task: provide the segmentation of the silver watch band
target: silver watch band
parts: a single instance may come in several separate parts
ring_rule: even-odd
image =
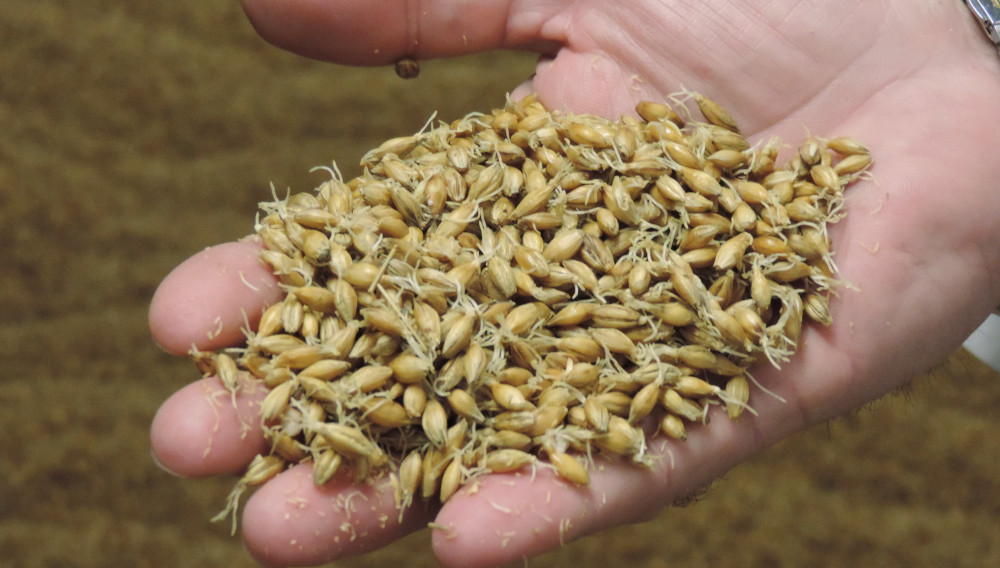
[[[963,0],[980,23],[987,35],[1000,52],[1000,15],[1000,0]]]
[[[1000,316],[992,313],[968,339],[963,343],[964,347],[976,357],[1000,373]]]

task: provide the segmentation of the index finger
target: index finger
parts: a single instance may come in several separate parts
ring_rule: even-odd
[[[388,65],[403,57],[430,58],[446,57],[496,49],[531,49],[545,52],[547,43],[540,35],[541,25],[547,18],[542,8],[535,6],[529,11],[518,9],[518,3],[508,0],[436,0],[424,2],[401,2],[393,0],[242,0],[242,5],[252,25],[263,38],[277,46],[312,58],[353,65]]]

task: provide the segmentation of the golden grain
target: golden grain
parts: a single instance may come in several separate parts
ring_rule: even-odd
[[[312,460],[315,484],[326,483],[345,462],[358,483],[385,470],[390,455],[402,460],[391,476],[397,508],[410,506],[417,494],[446,500],[479,472],[516,470],[544,454],[561,478],[580,485],[590,481],[582,456],[601,451],[647,465],[645,434],[633,426],[663,407],[658,430],[670,439],[685,439],[684,421],[703,421],[709,404],[723,404],[733,419],[749,407],[747,368],[754,360],[786,361],[801,334],[803,317],[829,325],[828,290],[835,277],[826,225],[840,218],[845,185],[865,177],[872,160],[867,148],[853,138],[807,138],[787,165],[776,164],[780,140],[751,146],[724,108],[699,94],[683,93],[674,101],[686,110],[692,100],[708,123],[684,120],[667,104],[642,102],[634,115],[615,122],[545,110],[534,97],[385,142],[362,157],[363,175],[323,182],[314,194],[298,193],[266,205],[256,229],[267,249],[260,255],[288,292],[284,300],[264,310],[243,351],[192,355],[204,374],[216,374],[235,396],[245,376],[271,389],[260,405],[272,449],[266,467],[257,463],[253,479],[264,479],[289,463]]]

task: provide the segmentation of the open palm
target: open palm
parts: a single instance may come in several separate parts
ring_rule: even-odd
[[[650,517],[666,505],[702,487],[744,459],[789,434],[852,409],[899,386],[953,351],[1000,300],[1000,162],[990,157],[1000,141],[1000,62],[960,3],[745,1],[528,2],[489,0],[473,3],[453,1],[245,0],[246,11],[261,34],[275,44],[314,57],[352,64],[386,64],[406,55],[423,59],[497,48],[533,49],[543,53],[535,76],[514,93],[537,92],[545,106],[614,117],[629,112],[640,99],[660,100],[682,88],[706,93],[732,112],[751,141],[777,135],[794,145],[808,128],[820,135],[850,135],[865,141],[876,158],[875,181],[862,181],[848,191],[847,218],[830,230],[842,276],[854,285],[832,301],[833,326],[804,329],[799,352],[781,369],[755,368],[755,377],[786,400],[756,396],[758,415],[731,422],[719,416],[709,427],[692,429],[686,443],[668,445],[673,460],[661,460],[652,469],[600,464],[587,487],[567,486],[545,469],[532,476],[490,475],[452,497],[444,507],[418,503],[399,523],[388,484],[356,487],[340,477],[320,489],[312,484],[308,465],[294,467],[265,484],[248,502],[242,519],[247,546],[261,562],[276,565],[316,564],[381,546],[434,520],[434,549],[445,565],[489,566],[537,554],[583,534]],[[152,335],[170,352],[184,353],[193,342],[206,349],[239,343],[243,316],[281,298],[274,280],[256,260],[256,243],[249,241],[212,248],[184,263],[163,282],[150,309]],[[152,427],[154,453],[166,467],[190,477],[238,471],[267,446],[254,428],[260,392],[241,394],[239,412],[211,400],[223,391],[217,381],[205,380],[185,388],[165,403]],[[667,442],[655,441],[650,451],[666,456]]]

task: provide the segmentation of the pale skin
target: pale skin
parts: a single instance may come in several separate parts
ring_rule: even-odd
[[[492,566],[536,555],[575,538],[621,524],[645,520],[706,485],[758,451],[791,434],[854,409],[901,386],[951,353],[1000,301],[1000,163],[991,156],[1000,143],[1000,58],[960,2],[645,1],[627,3],[462,1],[243,0],[255,29],[275,45],[313,57],[354,65],[387,65],[404,56],[427,59],[499,48],[535,50],[543,54],[533,78],[513,91],[515,97],[535,91],[546,106],[616,118],[642,100],[662,100],[682,87],[707,94],[730,111],[752,142],[778,135],[791,144],[801,143],[806,127],[818,135],[850,135],[864,141],[875,157],[874,181],[863,181],[850,188],[845,219],[830,231],[842,277],[854,285],[832,301],[833,326],[806,326],[798,354],[780,370],[758,367],[753,375],[785,400],[752,394],[757,415],[730,421],[719,411],[708,427],[691,428],[686,443],[652,442],[653,455],[673,454],[650,469],[600,462],[586,488],[559,482],[548,468],[485,477],[455,494],[443,507],[435,502],[414,504],[399,523],[385,480],[358,488],[340,476],[323,488],[313,486],[307,465],[294,467],[265,484],[243,508],[242,531],[248,550],[264,565],[278,566],[318,564],[380,547],[433,521],[433,550],[446,566]],[[240,343],[243,320],[283,296],[256,257],[257,244],[251,240],[210,249],[185,262],[162,282],[150,310],[153,337],[168,351],[183,355],[193,343],[205,349]],[[158,461],[176,474],[193,477],[240,472],[266,445],[254,424],[261,391],[241,394],[235,411],[217,380],[205,379],[182,389],[163,405],[152,426],[152,448]]]

